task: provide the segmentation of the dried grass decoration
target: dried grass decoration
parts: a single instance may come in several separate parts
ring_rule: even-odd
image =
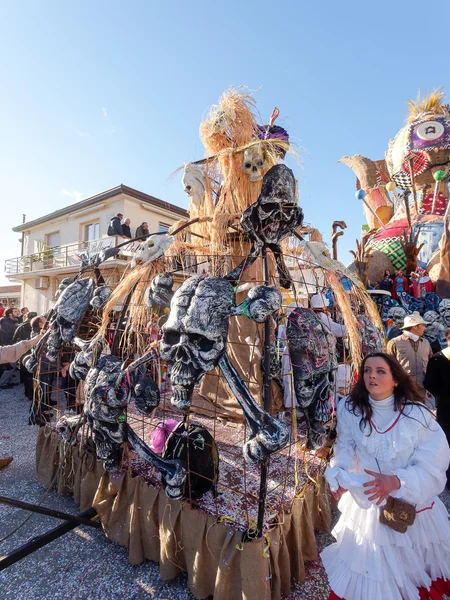
[[[259,140],[259,130],[253,111],[256,105],[254,97],[234,89],[229,89],[221,97],[218,104],[211,107],[208,117],[200,124],[200,137],[205,147],[208,162],[215,161],[220,179],[220,188],[217,192],[213,221],[210,236],[212,253],[221,252],[229,253],[226,238],[230,225],[240,217],[246,208],[255,203],[261,191],[262,177],[273,165],[277,164],[280,150],[287,151],[290,147],[288,142],[278,139]],[[243,169],[244,151],[261,147],[264,160],[261,170],[261,180],[251,181]],[[204,212],[198,216],[206,216]]]
[[[144,266],[137,266],[124,275],[118,285],[113,291],[104,308],[99,334],[105,337],[112,322],[114,313],[121,312],[128,300],[128,307],[126,311],[127,323],[119,341],[122,347],[133,346],[138,354],[144,353],[146,349],[146,343],[143,335],[147,331],[146,327],[152,316],[152,310],[145,304],[144,297],[148,284],[155,276],[168,270],[167,258],[162,257]],[[120,327],[121,323],[117,322],[116,327]]]

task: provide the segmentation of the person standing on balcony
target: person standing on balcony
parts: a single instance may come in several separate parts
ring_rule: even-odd
[[[108,229],[107,234],[108,232],[108,236],[119,236],[124,237],[121,222],[123,215],[122,213],[117,213],[117,215],[111,219]]]
[[[132,238],[130,226],[131,222],[129,218],[125,219],[123,225],[122,223],[122,228],[123,236],[127,238]]]
[[[137,238],[144,236],[149,235],[148,223],[147,222],[143,222],[137,229],[135,235],[136,239]]]

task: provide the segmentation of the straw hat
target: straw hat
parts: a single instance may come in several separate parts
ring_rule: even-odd
[[[422,324],[427,325],[427,324],[422,317],[418,312],[415,312],[405,317],[403,327],[399,328],[401,329],[405,329],[413,327]]]

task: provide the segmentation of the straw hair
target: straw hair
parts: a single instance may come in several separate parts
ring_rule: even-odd
[[[101,325],[99,331],[99,335],[105,336],[110,325],[113,311],[117,304],[123,304],[131,293],[127,316],[127,321],[121,342],[127,345],[132,343],[130,337],[133,333],[135,337],[137,352],[142,353],[146,347],[141,332],[145,332],[145,327],[151,318],[152,312],[150,308],[145,304],[144,295],[150,280],[158,274],[168,270],[167,261],[163,257],[150,263],[146,266],[138,266],[123,276],[119,284],[113,291],[104,308]]]
[[[419,89],[416,100],[407,100],[407,104],[408,108],[407,113],[407,120],[411,121],[417,118],[421,114],[430,112],[443,114],[447,114],[447,106],[443,105],[445,95],[441,88],[434,90],[429,90],[422,98]]]
[[[329,270],[324,272],[325,277],[332,288],[337,300],[339,308],[342,313],[343,319],[347,329],[350,348],[350,351],[353,367],[358,368],[363,358],[360,345],[359,327],[355,313],[351,306],[350,297],[344,289],[342,285],[333,271]]]

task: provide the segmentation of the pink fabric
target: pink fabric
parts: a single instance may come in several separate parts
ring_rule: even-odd
[[[156,454],[161,454],[164,448],[166,440],[178,424],[178,421],[174,419],[169,419],[164,421],[157,424],[150,437],[150,447]]]

